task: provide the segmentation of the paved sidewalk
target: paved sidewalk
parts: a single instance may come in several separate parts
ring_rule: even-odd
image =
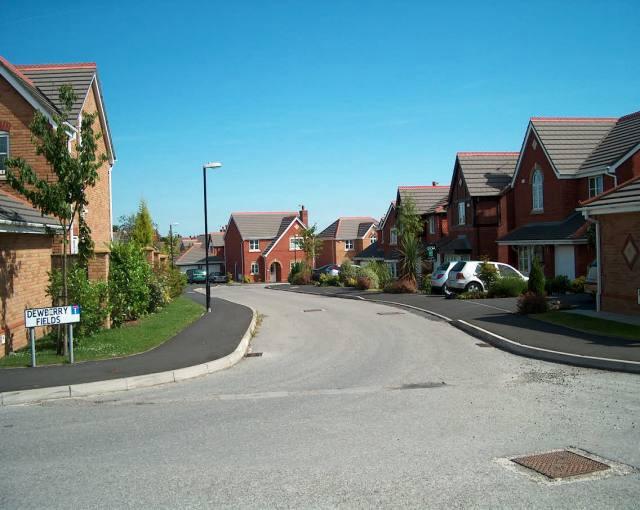
[[[581,332],[540,321],[516,313],[516,298],[511,298],[476,300],[454,300],[435,295],[411,294],[391,294],[364,292],[350,289],[312,286],[296,287],[284,285],[270,287],[275,289],[294,292],[307,292],[338,297],[347,297],[375,301],[391,301],[416,307],[439,314],[452,321],[463,321],[515,342],[536,348],[562,352],[584,357],[636,362],[640,362],[640,338],[636,341]]]
[[[69,385],[108,380],[175,370],[204,363],[225,357],[233,352],[247,330],[252,320],[252,310],[245,306],[221,299],[212,298],[212,313],[204,316],[186,328],[172,339],[147,352],[122,358],[78,363],[71,365],[60,365],[31,368],[10,368],[0,369],[0,392]],[[204,296],[189,289],[186,296],[204,305]]]

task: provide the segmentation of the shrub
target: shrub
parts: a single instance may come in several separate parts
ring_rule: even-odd
[[[233,282],[233,275],[229,272],[228,271],[226,275],[227,277],[227,284],[232,284]]]
[[[312,272],[310,268],[307,263],[300,261],[302,262],[295,262],[292,266],[288,278],[289,283],[297,285],[305,285],[311,283]]]
[[[356,276],[356,269],[352,263],[349,259],[345,259],[342,263],[339,272],[339,277],[341,282],[346,285],[348,280],[355,280]]]
[[[360,290],[368,290],[376,287],[373,287],[372,282],[370,278],[366,276],[359,276],[356,280],[356,288]]]
[[[379,288],[379,280],[376,271],[372,268],[366,266],[357,269],[356,274],[356,286],[360,289],[359,279],[368,279],[368,286],[365,290],[371,289],[375,289]]]
[[[489,262],[487,258],[485,258],[478,268],[479,270],[478,277],[482,282],[485,289],[489,289],[499,278],[499,274],[495,265]]]
[[[187,283],[186,275],[176,268],[167,267],[158,269],[155,272],[157,276],[161,279],[170,299],[177,297],[183,293]]]
[[[152,277],[152,269],[146,260],[142,249],[135,243],[113,243],[111,249],[109,279],[109,297],[112,308],[112,320],[115,325],[119,325],[128,320],[134,320],[142,316],[149,310],[150,298],[150,288],[149,284]]]
[[[424,293],[429,294],[431,294],[432,290],[431,274],[423,274],[422,279],[421,285],[421,289]]]
[[[349,287],[356,287],[357,285],[357,279],[354,277],[349,277],[344,284],[344,286]]]
[[[319,278],[319,284],[322,286],[338,286],[340,285],[340,281],[338,275],[321,274]]]
[[[107,282],[101,281],[93,282],[89,281],[86,268],[78,266],[73,266],[68,271],[67,287],[68,303],[61,303],[60,299],[63,287],[62,274],[61,270],[54,270],[49,273],[49,285],[46,293],[53,298],[54,303],[67,304],[79,304],[81,309],[81,321],[74,325],[74,334],[76,338],[89,337],[101,329],[109,316],[110,311],[109,298],[109,291]]]
[[[570,285],[570,288],[571,292],[576,293],[584,293],[585,291],[584,287],[585,285],[585,280],[586,280],[585,276],[580,276],[572,281]]]
[[[390,271],[386,263],[379,261],[375,261],[368,263],[365,267],[370,269],[374,271],[378,278],[378,284],[379,288],[383,288],[387,286],[392,280]]]
[[[171,300],[165,277],[159,272],[153,274],[149,282],[149,303],[148,312],[154,312],[165,306]]]
[[[548,294],[565,294],[569,290],[571,282],[567,276],[563,275],[558,275],[553,278],[546,280],[545,289]]]
[[[474,299],[483,299],[487,297],[487,293],[483,291],[466,291],[455,295],[456,300],[457,299],[463,300]]]
[[[515,277],[505,277],[496,279],[488,290],[488,297],[492,298],[511,297],[517,297],[524,293],[527,289],[527,282],[521,278]]]
[[[539,261],[537,257],[533,259],[533,260],[528,282],[528,290],[533,293],[540,295],[544,295],[545,291],[545,278]]]
[[[529,291],[520,297],[517,304],[519,314],[530,314],[543,313],[547,311],[549,307],[546,298],[543,294],[539,294]]]
[[[242,282],[246,284],[250,283],[251,281],[251,277],[248,275],[243,275]]]
[[[391,282],[384,288],[384,292],[393,293],[417,293],[417,287],[415,281],[410,279],[402,278]]]

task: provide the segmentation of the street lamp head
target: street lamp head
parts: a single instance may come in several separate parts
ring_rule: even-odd
[[[222,163],[218,162],[209,162],[204,164],[203,168],[207,169],[211,169],[218,168],[222,167]]]

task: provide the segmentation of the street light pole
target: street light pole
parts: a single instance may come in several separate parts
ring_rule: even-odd
[[[210,168],[219,168],[223,165],[218,162],[211,162],[203,165],[203,176],[204,198],[204,212],[205,234],[205,255],[206,277],[206,308],[207,312],[211,312],[211,298],[210,293],[209,270],[209,242],[208,227],[207,204],[207,193],[206,170]]]
[[[175,268],[174,259],[174,252],[173,248],[174,242],[172,230],[172,226],[174,225],[178,225],[178,223],[170,223],[169,239],[170,245],[171,269],[172,268],[173,270]]]

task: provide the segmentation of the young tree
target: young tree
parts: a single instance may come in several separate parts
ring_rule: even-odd
[[[313,268],[315,268],[316,258],[321,252],[323,247],[323,241],[317,236],[317,226],[313,225],[312,227],[304,228],[300,234],[301,239],[298,244],[300,248],[304,253],[307,261],[311,266]]]
[[[534,257],[531,265],[531,269],[529,274],[528,287],[529,291],[537,295],[542,296],[545,294],[545,279],[541,264],[538,258]]]
[[[414,199],[411,197],[407,197],[402,200],[398,208],[397,221],[398,235],[401,240],[404,237],[415,237],[419,238],[423,230],[423,223],[416,206]]]
[[[105,154],[96,155],[98,141],[102,135],[93,131],[96,114],[83,113],[78,133],[67,123],[76,97],[71,85],[62,85],[59,89],[59,95],[62,105],[60,113],[53,115],[53,126],[45,115],[39,111],[35,112],[30,128],[37,155],[45,158],[56,179],[41,178],[23,158],[11,158],[6,161],[8,184],[27,198],[32,205],[43,213],[58,218],[63,231],[63,300],[66,305],[68,297],[67,280],[67,256],[70,230],[77,219],[79,230],[79,261],[84,266],[94,251],[90,228],[85,220],[84,211],[88,203],[86,192],[87,188],[94,186],[98,179],[98,169],[107,159]],[[61,337],[58,349],[61,353],[66,353],[67,346]],[[75,141],[72,146],[73,150],[69,150],[69,141]]]
[[[153,244],[155,233],[153,222],[145,200],[141,199],[136,216],[131,234],[131,239],[143,247],[152,246]]]

